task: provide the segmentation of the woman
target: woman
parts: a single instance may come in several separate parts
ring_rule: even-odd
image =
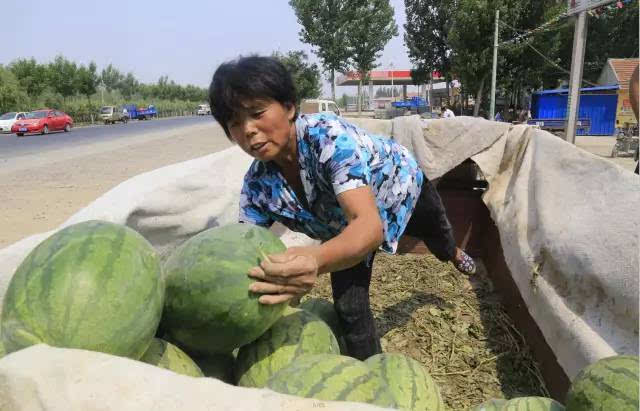
[[[265,304],[275,304],[299,297],[309,291],[320,274],[330,273],[335,308],[345,332],[345,340],[350,356],[363,360],[381,351],[369,303],[369,288],[374,253],[379,248],[392,254],[396,251],[400,235],[406,233],[422,238],[434,254],[443,261],[451,261],[462,272],[471,274],[476,270],[473,260],[456,246],[441,200],[433,186],[425,177],[408,150],[391,139],[370,135],[331,113],[297,116],[295,89],[290,75],[282,64],[272,58],[251,56],[222,64],[214,74],[209,92],[212,113],[229,138],[255,159],[245,176],[240,199],[240,221],[267,227],[278,221],[291,229],[322,241],[321,245],[289,248],[282,254],[272,255],[250,270],[249,275],[258,280],[250,286],[250,291],[263,294],[258,301]]]

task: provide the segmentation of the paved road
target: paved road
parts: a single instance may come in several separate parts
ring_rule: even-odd
[[[162,131],[167,131],[177,128],[215,122],[211,116],[200,116],[196,117],[181,117],[149,120],[143,121],[131,121],[126,124],[118,123],[114,125],[102,125],[74,128],[70,133],[58,132],[53,132],[47,135],[29,135],[19,138],[14,134],[0,134],[0,159],[5,159],[48,151],[98,142],[112,141],[124,138],[130,138],[134,135],[138,135]]]

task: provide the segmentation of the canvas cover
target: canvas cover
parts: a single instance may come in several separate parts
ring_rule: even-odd
[[[516,126],[468,117],[424,121],[415,115],[388,120],[358,119],[352,120],[372,132],[390,135],[411,150],[430,179],[438,178],[469,157],[476,162],[490,185],[483,198],[499,231],[506,261],[527,307],[568,376],[572,378],[583,367],[600,358],[616,354],[638,354],[638,279],[640,180],[638,176],[614,164],[580,149],[544,131],[523,125]],[[120,184],[77,213],[57,229],[85,220],[100,219],[128,225],[141,233],[162,253],[168,252],[189,237],[207,228],[235,222],[238,214],[238,199],[243,176],[251,161],[237,146],[199,158],[164,167],[132,178]],[[169,399],[183,396],[186,406],[196,405],[214,390],[216,395],[242,397],[257,404],[283,404],[279,395],[176,376],[153,367],[133,365],[131,361],[96,353],[39,346],[0,359],[0,382],[20,378],[23,384],[7,384],[0,397],[28,400],[30,396],[36,396],[35,404],[55,404],[54,392],[80,389],[78,410],[95,399],[94,409],[107,409],[99,403],[106,395],[104,384],[129,389],[122,381],[131,373],[149,381],[180,380],[174,385],[157,384],[165,388],[140,391],[139,400],[146,404],[154,404],[152,396]],[[0,303],[15,269],[27,253],[55,230],[28,237],[0,251]],[[273,228],[288,246],[312,243],[308,237],[288,231],[281,225]],[[93,383],[77,384],[72,375],[87,375],[104,366],[111,372]],[[123,410],[131,397],[116,395],[108,404]],[[270,394],[275,402],[261,402]]]

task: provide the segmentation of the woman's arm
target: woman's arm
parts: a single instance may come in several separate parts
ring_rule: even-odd
[[[345,191],[336,197],[346,216],[348,224],[341,234],[318,246],[300,247],[289,248],[285,253],[270,256],[261,262],[260,266],[252,268],[248,273],[259,281],[251,285],[250,291],[266,294],[260,297],[260,303],[273,304],[280,303],[307,292],[313,287],[318,275],[322,273],[339,271],[353,266],[379,247],[383,239],[382,224],[373,193],[369,185]]]
[[[376,250],[381,244],[383,240],[383,233],[382,224],[372,190],[369,186],[346,191],[338,195],[337,199],[346,216],[348,224],[341,234],[317,247],[317,251],[314,253],[317,261],[319,274],[338,271],[354,266],[370,253]]]

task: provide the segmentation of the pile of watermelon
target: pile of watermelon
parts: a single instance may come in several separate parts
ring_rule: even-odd
[[[258,302],[259,295],[247,291],[253,280],[247,276],[248,269],[259,264],[266,255],[285,251],[285,245],[267,229],[243,224],[235,224],[208,229],[186,241],[163,263],[149,242],[135,231],[125,226],[102,221],[89,221],[67,227],[43,241],[26,257],[13,276],[4,300],[0,322],[0,357],[38,343],[60,347],[92,350],[129,358],[193,377],[212,377],[242,387],[268,388],[282,393],[323,400],[362,402],[387,407],[411,410],[445,410],[439,387],[420,363],[402,354],[386,353],[374,356],[363,362],[348,356],[340,324],[332,303],[318,298],[307,299],[297,309],[284,304],[266,306]],[[584,411],[594,409],[638,409],[638,357],[619,356],[603,360],[584,370],[575,380],[567,401],[567,411]],[[507,400],[492,400],[477,406],[474,410],[563,410],[562,405],[548,398],[526,397]]]

